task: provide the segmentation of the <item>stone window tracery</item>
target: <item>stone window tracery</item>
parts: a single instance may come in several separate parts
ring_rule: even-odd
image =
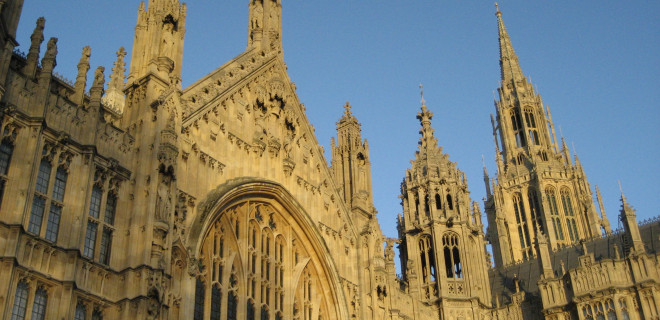
[[[32,310],[32,314],[31,319],[34,320],[43,320],[45,319],[47,303],[47,293],[45,289],[40,287],[36,291],[33,304]]]
[[[552,187],[548,187],[545,192],[549,207],[550,211],[551,221],[552,219],[556,239],[562,241],[564,240],[564,236],[562,224],[559,213],[556,200],[555,191]]]
[[[64,194],[68,177],[68,166],[64,163],[54,166],[52,164],[65,159],[65,157],[60,157],[61,152],[57,152],[47,146],[43,150],[41,162],[39,167],[33,200],[28,226],[28,232],[44,237],[47,241],[56,242],[59,232],[59,228],[63,207]],[[42,234],[42,225],[47,211],[46,232]]]
[[[80,303],[78,303],[76,307],[74,316],[74,320],[86,320],[86,310],[87,310],[84,304]]]
[[[430,236],[423,236],[420,240],[419,246],[420,248],[422,272],[422,279],[424,283],[430,280],[435,281],[436,277],[436,271],[435,262],[433,258],[433,253]]]
[[[110,261],[115,219],[118,201],[117,192],[118,185],[116,180],[108,181],[101,170],[97,170],[95,175],[89,202],[89,207],[86,222],[85,234],[83,248],[83,256],[90,259],[95,260],[102,264],[109,265]]]
[[[539,204],[538,197],[535,189],[531,188],[528,191],[528,195],[529,207],[531,211],[531,218],[533,226],[533,232],[536,232],[538,230],[545,233],[543,226],[542,220],[539,214],[541,212]]]
[[[459,279],[463,278],[461,258],[459,248],[459,244],[458,235],[452,232],[444,234],[442,239],[443,243],[443,249],[444,257],[445,261],[446,273],[447,278],[452,278]]]
[[[590,304],[585,304],[582,308],[582,313],[585,320],[618,320],[613,300],[608,299],[604,301],[597,301]]]
[[[619,301],[619,308],[621,312],[621,316],[622,320],[630,320],[630,315],[629,317],[628,309],[627,305],[626,298],[620,298]]]
[[[571,240],[571,242],[575,242],[579,239],[577,226],[570,195],[570,191],[566,188],[562,188],[560,193],[562,201],[563,208],[566,219],[567,228],[569,232],[569,236]]]
[[[532,255],[532,250],[529,231],[527,221],[527,217],[524,206],[522,201],[522,197],[520,193],[515,193],[513,196],[513,201],[514,211],[519,237],[523,259],[525,260],[529,259]]]
[[[529,110],[525,110],[525,118],[528,131],[529,138],[531,139],[532,143],[536,145],[540,145],[540,141],[539,139],[538,132],[534,115],[532,109],[527,109]]]
[[[523,126],[519,109],[515,107],[515,109],[511,111],[511,119],[512,127],[517,147],[522,147],[526,146],[526,142],[523,129]]]
[[[326,292],[318,290],[319,280],[313,263],[307,251],[297,244],[298,233],[278,208],[267,202],[243,200],[223,211],[207,232],[202,247],[200,257],[201,273],[197,278],[195,297],[194,319],[293,319],[310,320],[325,307],[325,300],[318,297]],[[298,288],[290,293],[283,288]],[[222,275],[226,265],[230,273]],[[284,301],[293,301],[292,305],[286,306]],[[236,229],[237,224],[243,228]]]
[[[27,304],[28,296],[28,292],[29,288],[27,282],[21,280],[18,284],[16,290],[12,312],[11,320],[21,320],[25,319]]]
[[[4,139],[0,145],[0,206],[1,208],[5,187],[7,180],[7,176],[9,169],[14,148],[13,144]]]

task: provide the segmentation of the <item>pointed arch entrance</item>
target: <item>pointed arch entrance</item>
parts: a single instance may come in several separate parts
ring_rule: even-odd
[[[337,274],[328,251],[309,217],[291,195],[281,185],[271,182],[243,179],[218,187],[201,205],[199,215],[193,224],[189,237],[195,245],[199,271],[195,278],[194,319],[267,319],[271,320],[290,319],[308,320],[345,318],[345,302]]]

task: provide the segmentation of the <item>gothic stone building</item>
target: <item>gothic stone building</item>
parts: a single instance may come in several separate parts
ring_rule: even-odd
[[[53,75],[57,54],[57,38],[48,39],[45,53],[40,53],[45,20],[37,20],[27,56],[14,51],[16,30],[23,0],[0,0],[0,319],[270,319],[658,319],[660,303],[660,223],[637,224],[634,211],[622,195],[620,218],[626,228],[613,232],[603,210],[594,206],[592,191],[578,158],[572,158],[563,140],[558,144],[550,112],[522,72],[498,9],[501,81],[493,124],[497,166],[495,180],[485,172],[487,231],[478,204],[470,199],[465,176],[440,148],[431,125],[432,114],[423,101],[418,117],[422,126],[419,147],[401,185],[403,212],[398,218],[399,239],[385,238],[378,225],[372,198],[369,148],[348,105],[337,125],[337,139],[332,141],[331,161],[327,162],[298,99],[282,58],[280,0],[250,0],[248,49],[185,89],[180,84],[187,7],[176,0],[154,0],[140,4],[129,70],[125,70],[125,50],[120,48],[107,85],[103,66],[92,72],[93,85],[86,89],[91,49],[84,47],[74,85]],[[402,275],[395,275],[394,246],[399,247]],[[492,243],[495,268],[484,245]]]

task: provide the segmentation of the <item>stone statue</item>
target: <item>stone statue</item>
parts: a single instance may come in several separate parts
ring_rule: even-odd
[[[94,79],[92,87],[103,87],[105,82],[104,73],[105,68],[103,66],[99,66],[96,70],[95,72]]]
[[[172,21],[167,21],[163,24],[162,41],[160,51],[160,57],[167,57],[173,59],[174,51],[174,25]]]
[[[385,253],[385,257],[387,261],[393,261],[394,259],[394,253],[393,246],[395,239],[389,238],[386,241],[387,245],[386,246]]]
[[[156,217],[157,221],[167,222],[168,220],[170,209],[172,205],[172,202],[169,188],[171,179],[168,175],[161,175],[161,181],[158,186],[157,192],[156,207]]]

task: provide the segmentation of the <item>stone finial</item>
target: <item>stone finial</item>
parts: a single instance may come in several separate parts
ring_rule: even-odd
[[[56,57],[58,52],[57,47],[57,43],[58,39],[54,37],[48,41],[47,45],[47,49],[41,62],[42,66],[42,74],[51,74],[56,65]]]
[[[31,36],[31,45],[27,57],[27,63],[24,69],[25,74],[31,77],[34,76],[39,56],[40,51],[40,47],[44,40],[43,32],[45,27],[45,20],[42,16],[36,20],[36,26]]]
[[[77,68],[78,68],[78,72],[74,86],[74,95],[71,100],[82,105],[84,97],[85,89],[87,78],[87,74],[90,68],[89,62],[91,54],[91,49],[89,46],[85,46],[82,50],[82,54],[79,62]]]
[[[103,99],[103,104],[114,113],[119,114],[123,113],[125,102],[125,96],[123,92],[125,84],[125,66],[124,57],[127,55],[125,50],[122,46],[117,52],[117,59],[112,70],[113,71],[111,75],[109,85],[106,94]]]
[[[92,86],[90,90],[90,102],[89,106],[91,109],[98,110],[97,108],[99,108],[101,103],[101,99],[103,92],[105,82],[105,78],[104,73],[105,69],[103,66],[99,66],[95,72],[94,78]]]
[[[431,126],[431,121],[433,117],[433,113],[428,110],[423,97],[423,90],[422,92],[422,100],[421,111],[417,114],[417,118],[420,122],[422,127],[420,131],[422,136],[420,142],[420,149],[425,151],[429,148],[437,147],[437,140],[434,136],[434,130]]]
[[[423,84],[420,83],[419,86],[420,90],[421,102],[422,105],[425,105],[425,101],[426,102],[424,98]]]
[[[620,260],[620,254],[619,249],[617,244],[614,244],[613,246],[614,254],[614,258],[618,260],[619,258]]]
[[[105,79],[104,74],[105,68],[102,66],[100,66],[96,69],[93,83],[92,88],[103,88],[105,83]]]
[[[601,194],[599,189],[597,185],[596,188],[597,201],[600,209],[601,217],[601,225],[605,232],[608,236],[612,234],[611,226],[606,214],[603,203]]]

